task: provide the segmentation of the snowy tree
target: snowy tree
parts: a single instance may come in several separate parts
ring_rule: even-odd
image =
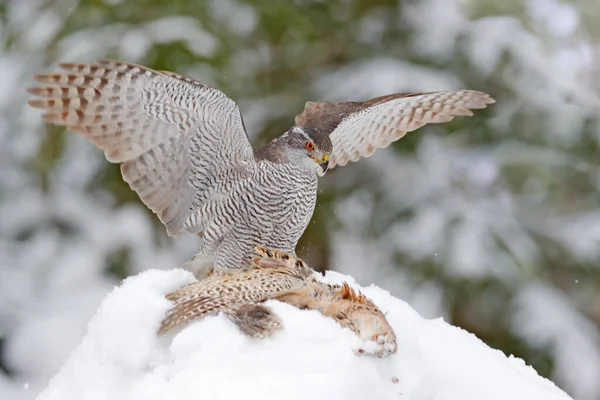
[[[178,0],[173,1],[9,0],[0,4],[0,203],[0,397],[31,399],[47,384],[85,334],[87,322],[111,288],[123,278],[148,269],[173,269],[190,257],[198,244],[192,234],[171,240],[155,217],[147,210],[93,145],[69,132],[41,124],[38,112],[26,106],[26,87],[32,83],[31,74],[55,67],[58,61],[89,61],[106,56],[186,74],[223,90],[239,103],[254,144],[261,144],[288,129],[306,100],[360,100],[397,91],[421,91],[466,88],[489,92],[498,102],[475,116],[419,130],[368,159],[330,172],[322,181],[318,208],[298,252],[313,268],[338,270],[353,276],[364,286],[373,282],[407,302],[426,317],[440,317],[477,335],[491,346],[523,359],[574,397],[584,400],[600,400],[600,213],[600,172],[597,161],[600,150],[598,24],[600,6],[596,1],[520,0],[502,2],[466,0],[378,1]]]

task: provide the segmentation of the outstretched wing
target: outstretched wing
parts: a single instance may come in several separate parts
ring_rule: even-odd
[[[123,178],[165,225],[169,235],[176,236],[187,228],[186,222],[193,210],[193,204],[197,206],[209,197],[211,189],[228,173],[243,174],[246,166],[255,162],[252,147],[248,139],[238,106],[222,92],[192,79],[172,73],[157,71],[140,66],[116,61],[102,60],[92,64],[60,64],[65,73],[35,75],[35,79],[43,85],[27,89],[30,93],[40,97],[29,101],[30,105],[47,111],[41,118],[52,124],[64,126],[90,140],[103,151],[109,162],[120,163]]]
[[[310,125],[323,132],[329,134],[333,145],[333,152],[330,159],[330,167],[343,166],[362,157],[369,157],[378,148],[383,148],[402,137],[407,133],[429,123],[440,123],[452,120],[454,116],[472,116],[470,109],[481,109],[496,101],[483,92],[466,90],[423,93],[399,93],[380,97],[364,102],[331,103],[327,102],[307,102],[303,113],[297,116],[295,120],[296,125]]]

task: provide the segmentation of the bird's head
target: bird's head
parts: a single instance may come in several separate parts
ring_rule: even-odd
[[[289,131],[284,134],[282,138],[286,143],[286,157],[289,161],[311,170],[316,170],[317,175],[322,176],[325,174],[329,166],[330,155],[333,147],[329,135],[322,133],[310,126],[294,126]]]

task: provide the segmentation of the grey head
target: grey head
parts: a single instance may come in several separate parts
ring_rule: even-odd
[[[264,147],[256,150],[256,155],[257,159],[263,159],[278,163],[291,163],[310,171],[315,171],[319,176],[323,176],[326,172],[329,166],[329,160],[333,147],[329,135],[320,131],[309,125],[295,126],[277,138]]]

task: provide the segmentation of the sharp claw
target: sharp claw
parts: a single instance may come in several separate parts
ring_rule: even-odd
[[[257,246],[256,245],[255,250],[259,255],[264,257],[264,256],[268,251],[265,247],[261,246]]]

